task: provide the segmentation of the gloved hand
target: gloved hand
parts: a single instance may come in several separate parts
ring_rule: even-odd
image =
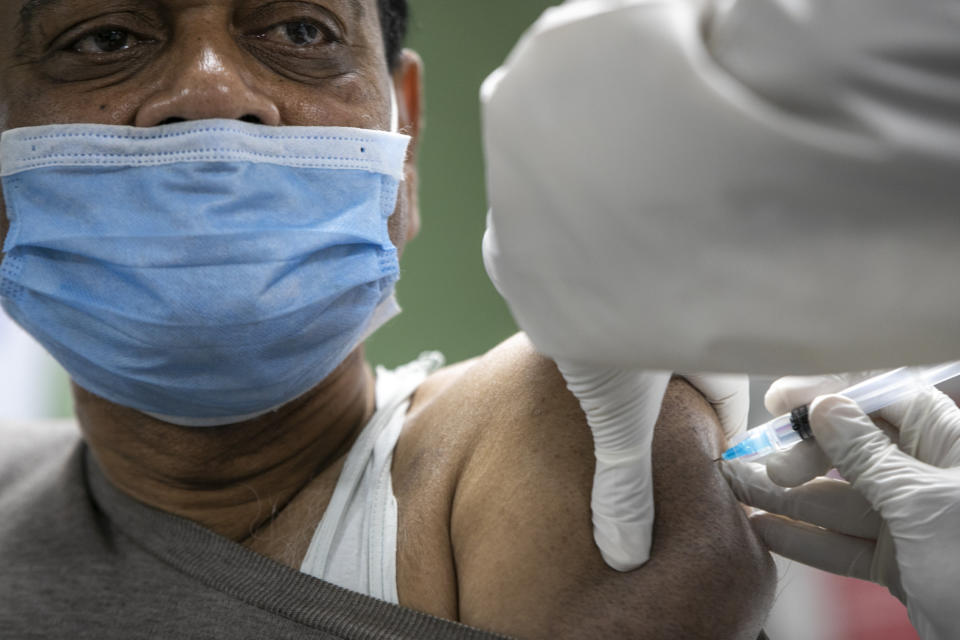
[[[960,608],[956,604],[960,581],[960,410],[950,398],[932,388],[878,412],[879,417],[899,433],[899,447],[851,400],[837,395],[818,398],[810,407],[810,424],[827,466],[834,466],[850,483],[821,477],[797,488],[783,488],[772,481],[761,464],[734,461],[721,465],[740,501],[766,511],[751,515],[752,524],[771,550],[787,557],[830,572],[883,583],[907,605],[910,619],[922,637],[928,640],[954,638],[960,626]],[[811,398],[799,393],[800,383],[794,378],[789,387],[798,394],[791,397],[790,404],[803,404]],[[809,390],[833,384],[839,380],[806,379]]]
[[[620,571],[628,571],[643,565],[649,557],[654,517],[651,452],[654,427],[660,412],[663,397],[671,376],[669,372],[618,369],[558,362],[558,366],[585,413],[594,437],[597,464],[592,492],[592,509],[595,541],[608,565]],[[713,405],[729,438],[745,430],[749,405],[748,379],[743,376],[695,375],[686,377]]]
[[[878,375],[881,371],[866,371],[868,372],[836,374],[821,376],[789,376],[778,379],[770,386],[765,395],[764,402],[767,411],[774,416],[780,416],[808,403],[818,396],[834,393],[850,387],[868,378]],[[786,451],[770,455],[764,461],[770,478],[779,485],[787,487],[795,487],[824,474],[833,466],[820,447],[812,441],[805,441]]]

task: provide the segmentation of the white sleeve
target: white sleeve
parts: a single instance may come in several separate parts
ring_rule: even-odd
[[[812,120],[863,131],[926,152],[939,152],[957,157],[960,134],[960,3],[953,0],[737,0],[713,3],[704,26],[706,46],[722,68],[772,106]]]
[[[960,357],[955,335],[960,319],[960,179],[960,3],[955,0],[579,0],[552,8],[526,33],[502,68],[487,79],[482,92],[491,227],[485,259],[518,322],[541,352],[566,360],[679,371],[745,371],[772,374],[868,369]]]

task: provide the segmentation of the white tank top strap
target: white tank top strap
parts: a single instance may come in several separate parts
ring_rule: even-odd
[[[378,367],[376,382],[376,412],[359,436],[348,455],[329,504],[315,533],[301,567],[302,572],[354,591],[399,605],[396,581],[397,505],[393,491],[391,473],[393,453],[403,427],[411,396],[428,375],[443,365],[443,356],[436,352],[427,352],[415,361],[392,371]]]

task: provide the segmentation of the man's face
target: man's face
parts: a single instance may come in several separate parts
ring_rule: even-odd
[[[333,126],[388,129],[390,124],[390,82],[396,79],[403,130],[417,136],[419,113],[419,62],[409,51],[392,79],[388,72],[376,0],[4,0],[0,5],[0,130],[37,125],[68,123],[97,123],[148,127],[174,121],[213,118],[243,119],[268,125]],[[407,166],[408,186],[391,221],[391,235],[399,247],[416,231],[413,156]],[[6,235],[6,215],[0,215],[0,234]]]

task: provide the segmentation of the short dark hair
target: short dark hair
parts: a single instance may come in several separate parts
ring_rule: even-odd
[[[399,62],[401,51],[407,34],[408,24],[408,5],[407,0],[378,0],[378,7],[388,67],[393,70]]]

